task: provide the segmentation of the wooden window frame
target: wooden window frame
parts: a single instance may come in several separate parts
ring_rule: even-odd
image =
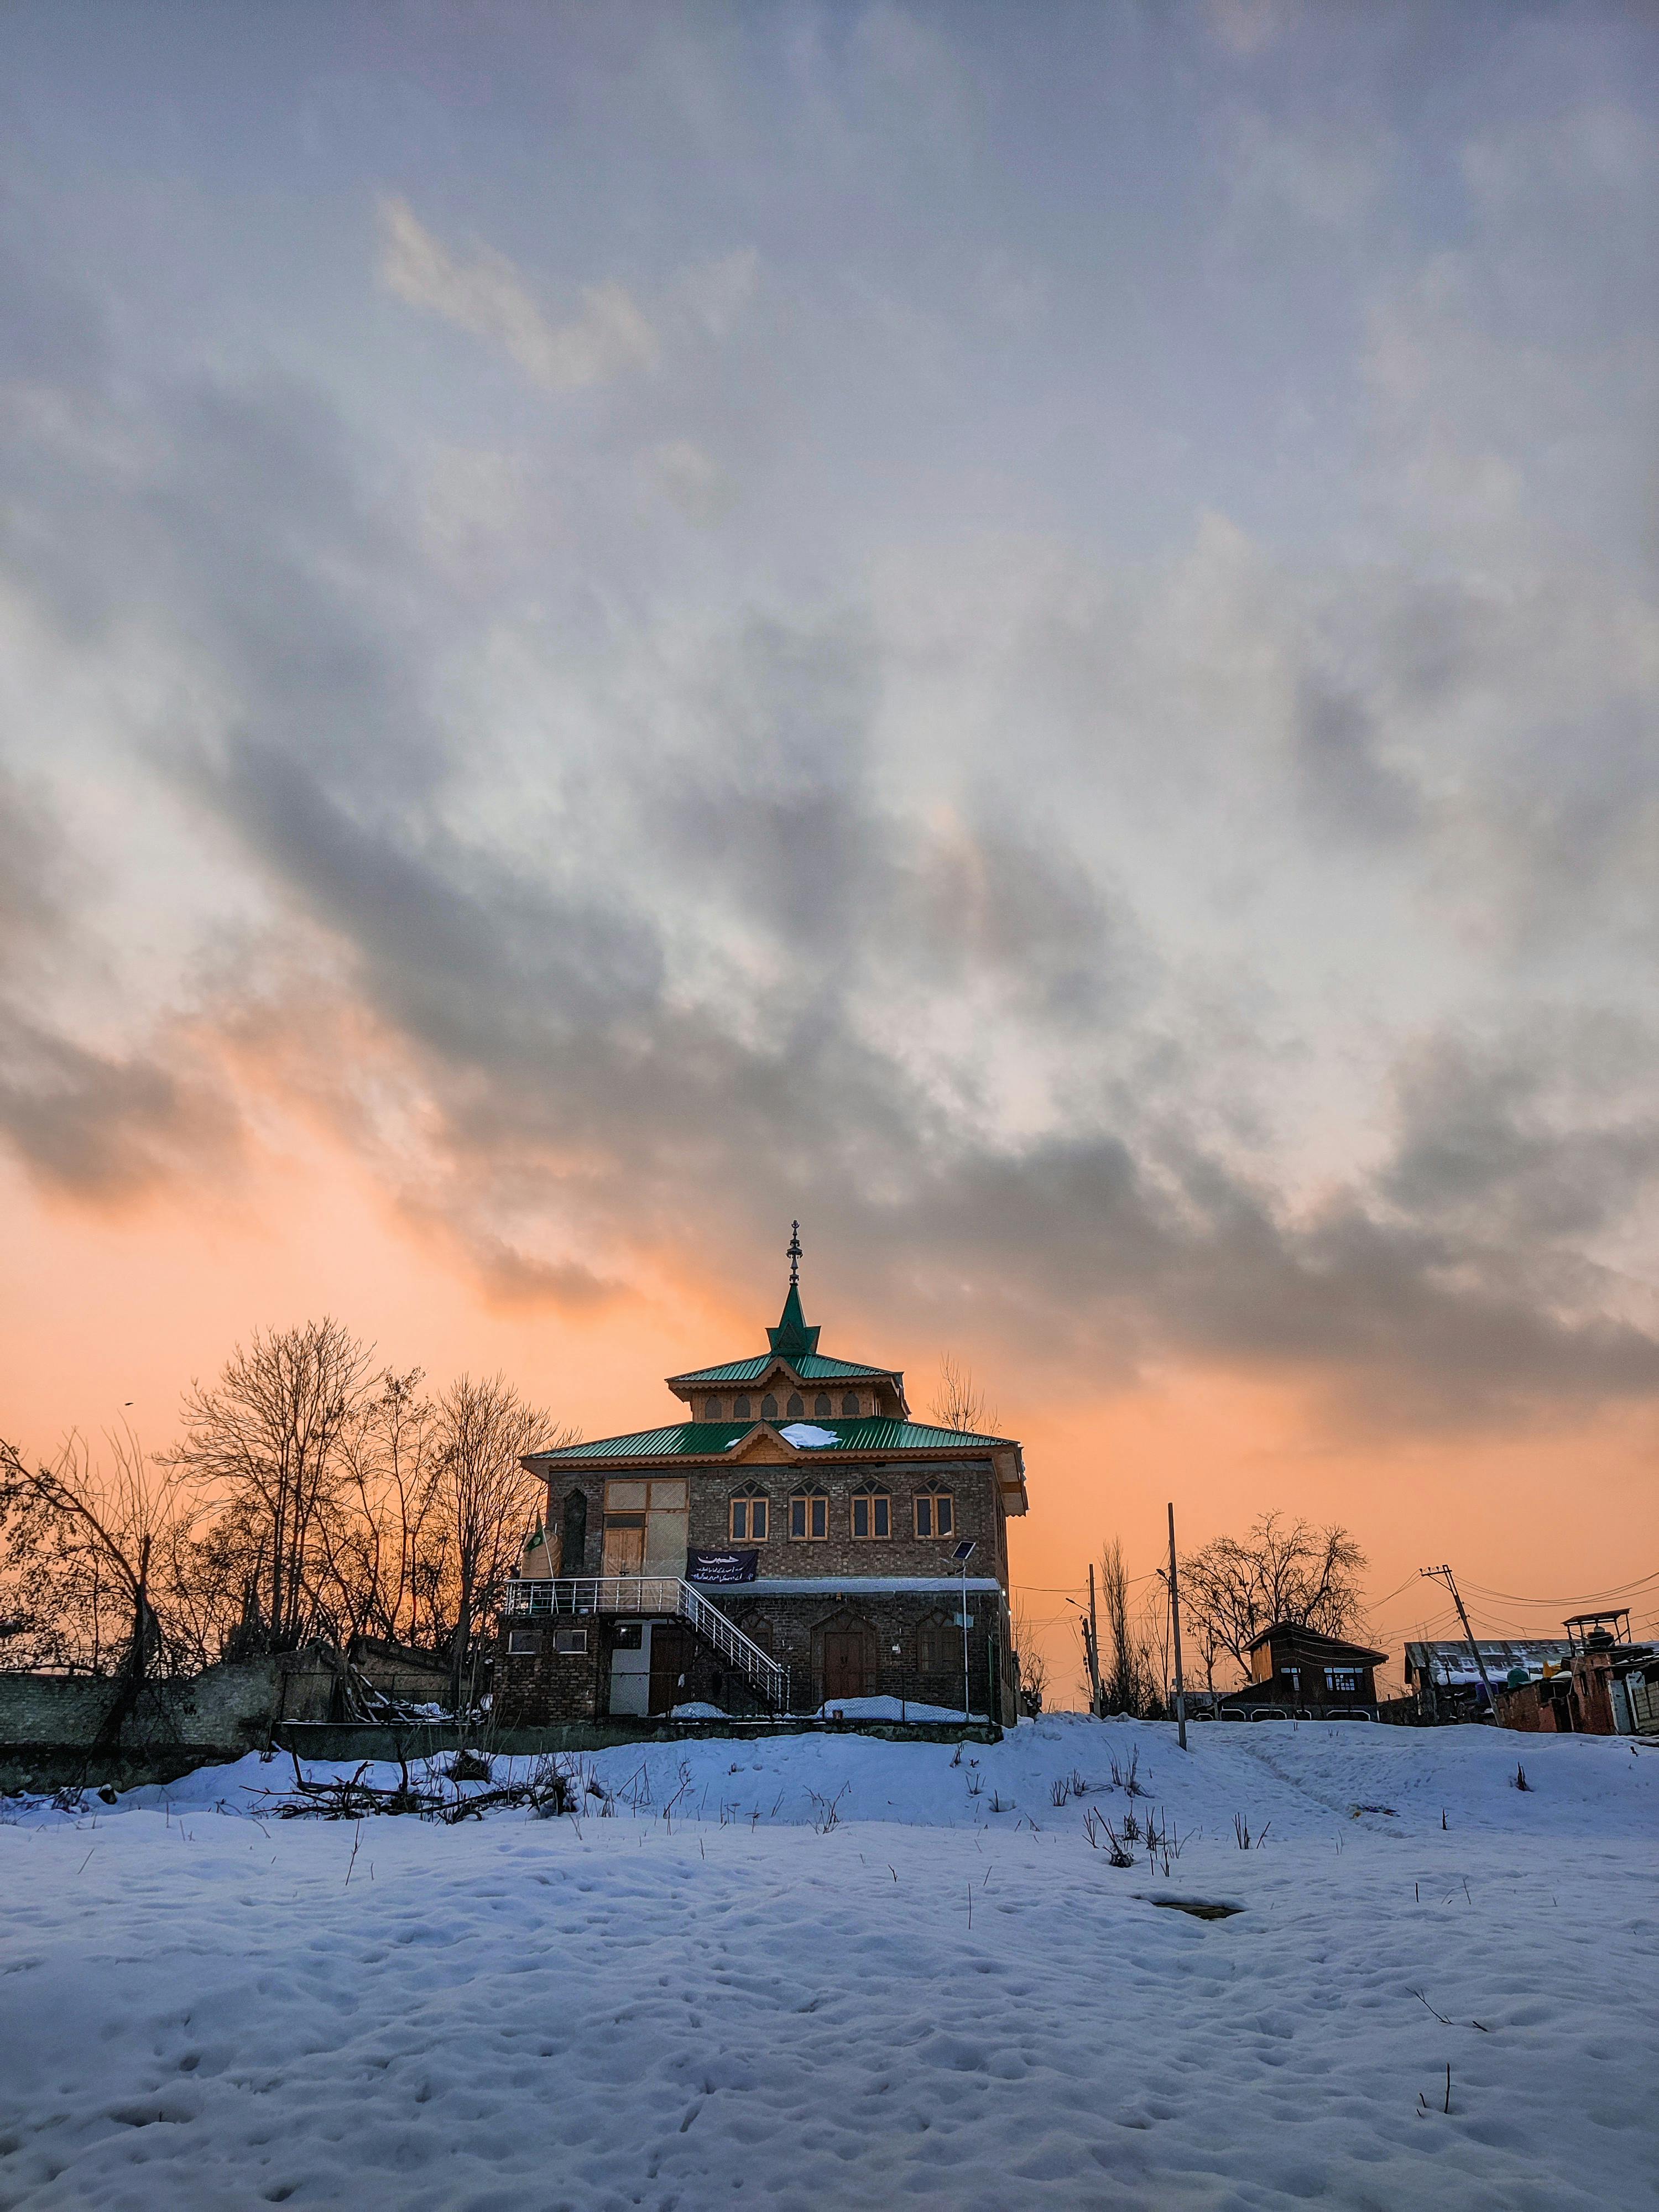
[[[789,1539],[793,1541],[827,1541],[829,1535],[829,1494],[823,1491],[798,1491],[792,1494],[789,1502]],[[816,1528],[811,1525],[816,1519],[822,1523]],[[798,1518],[802,1525],[797,1529]]]
[[[785,1417],[791,1419],[804,1419],[805,1416],[805,1407],[804,1397],[800,1392],[796,1391],[789,1394],[785,1405]]]
[[[747,1395],[740,1394],[733,1399],[732,1417],[733,1420],[746,1420],[752,1418],[750,1401]]]
[[[842,1410],[842,1418],[860,1418],[860,1403],[859,1395],[855,1392],[843,1393]]]
[[[849,1502],[849,1530],[853,1540],[861,1541],[890,1540],[891,1534],[891,1494],[872,1486],[854,1491]],[[860,1530],[859,1524],[860,1506],[864,1508],[865,1528]]]
[[[916,1494],[914,1502],[913,1528],[916,1540],[925,1541],[951,1540],[957,1534],[954,1492],[929,1490]],[[949,1523],[943,1528],[939,1524],[942,1516]],[[923,1527],[924,1510],[929,1526]]]
[[[755,1489],[733,1494],[728,1501],[728,1541],[735,1543],[763,1543],[769,1540],[770,1496]],[[745,1528],[740,1530],[737,1524],[740,1509],[744,1514]],[[757,1516],[762,1524],[757,1530],[754,1524]]]
[[[828,1393],[819,1392],[815,1396],[813,1410],[814,1417],[818,1419],[833,1418],[833,1407],[831,1398]]]
[[[776,1396],[775,1393],[768,1392],[763,1395],[761,1405],[761,1419],[774,1422],[779,1419]]]

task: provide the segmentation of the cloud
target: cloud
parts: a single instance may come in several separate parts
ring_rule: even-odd
[[[530,380],[556,392],[604,384],[628,373],[653,368],[660,351],[657,332],[625,288],[614,281],[584,289],[580,315],[562,324],[550,322],[506,256],[481,245],[467,260],[456,256],[422,225],[405,200],[388,194],[379,202],[382,247],[380,276],[387,288],[405,302],[503,347]]]
[[[1373,507],[1297,527],[1222,509],[1112,529],[1087,478],[1031,441],[1048,400],[1017,352],[1041,307],[1046,349],[1088,340],[1091,380],[1117,373],[1057,225],[996,250],[975,218],[949,258],[961,328],[929,298],[922,255],[882,295],[928,317],[929,344],[844,343],[852,284],[822,250],[753,315],[761,254],[689,256],[652,314],[603,287],[564,325],[499,253],[446,247],[398,200],[382,207],[387,285],[502,349],[543,388],[623,383],[602,430],[544,408],[512,449],[455,414],[497,401],[487,376],[416,434],[363,423],[307,372],[111,361],[103,319],[61,298],[2,399],[0,594],[5,745],[36,769],[0,830],[8,989],[0,1130],[43,1184],[90,1202],[194,1176],[272,1094],[322,1109],[419,1231],[453,1243],[501,1300],[591,1306],[665,1267],[732,1282],[800,1213],[820,1275],[914,1328],[1000,1340],[1062,1387],[1182,1359],[1295,1380],[1352,1419],[1444,1428],[1659,1397],[1659,1339],[1639,1234],[1659,1189],[1649,990],[1659,800],[1646,720],[1656,635],[1640,578],[1559,524],[1559,481],[1595,513],[1601,481],[1575,442],[1577,355],[1513,342],[1529,289],[1514,169],[1488,149],[1467,168],[1474,228],[1455,254],[1400,255],[1352,311],[1352,422]],[[1397,189],[1380,126],[1345,150],[1316,129],[1252,140],[1262,240],[1289,208],[1304,243],[1327,216],[1368,224]],[[951,58],[890,9],[848,47],[875,122],[937,80],[932,137],[959,149],[994,121]],[[663,506],[708,522],[743,485],[742,525],[690,538]],[[986,308],[1007,314],[994,376],[983,356]],[[1051,417],[1099,429],[1079,387]]]
[[[678,439],[659,443],[647,457],[648,475],[660,492],[690,520],[699,523],[713,522],[728,511],[735,497],[735,488],[730,477],[705,450],[691,440]]]
[[[368,513],[334,426],[319,408],[275,383],[175,392],[152,420],[170,425],[153,480],[135,484],[87,447],[71,448],[64,512],[97,512],[152,579],[167,582],[152,651],[185,651],[198,696],[223,702],[191,742],[173,738],[154,764],[266,884],[290,947],[314,944],[300,996],[276,1020],[346,1040],[307,1076],[416,1222],[438,1219],[503,1299],[591,1304],[627,1282],[632,1250],[741,1251],[775,1217],[815,1222],[825,1265],[855,1269],[895,1310],[920,1297],[946,1327],[995,1329],[1033,1357],[1125,1374],[1171,1355],[1277,1368],[1311,1381],[1352,1413],[1442,1424],[1521,1409],[1659,1392],[1659,1344],[1585,1246],[1638,1200],[1657,1165],[1647,1124],[1608,1127],[1564,1091],[1546,1140],[1501,1065],[1461,1059],[1454,1032],[1401,1065],[1396,1121],[1374,1169],[1311,1194],[1250,1159],[1228,1113],[1274,1078],[1273,1053],[1249,1028],[1226,1044],[1206,1013],[1212,1000],[1242,1003],[1176,951],[1096,842],[1102,797],[1115,787],[1070,723],[1091,692],[1051,690],[1070,765],[1069,801],[1059,809],[1020,760],[962,753],[951,766],[957,804],[916,809],[896,781],[890,700],[912,655],[939,657],[902,606],[613,635],[526,676],[570,730],[592,729],[532,757],[547,832],[509,806],[482,804],[508,763],[442,709],[445,589],[421,565],[419,535]],[[1411,853],[1427,832],[1382,766],[1396,691],[1441,701],[1494,680],[1509,632],[1454,624],[1428,644],[1376,592],[1364,635],[1335,647],[1316,589],[1270,648],[1254,610],[1273,593],[1237,535],[1189,558],[1224,562],[1259,666],[1255,704],[1236,683],[1225,744],[1200,770],[1177,717],[1164,740],[1179,781],[1246,745],[1239,789],[1261,793],[1280,757],[1333,819]],[[160,1012],[149,1050],[113,1054],[35,1021],[13,1021],[0,1121],[37,1175],[88,1196],[185,1173],[194,1147],[228,1141],[227,1112],[175,1051],[176,1023]],[[1004,685],[1094,653],[1100,609],[1075,583],[1048,579],[1019,605],[1000,574]],[[1112,678],[1120,696],[1182,696],[1172,611],[1115,638]],[[936,565],[932,623],[984,649],[976,603]],[[1230,635],[1212,585],[1205,589],[1215,629],[1187,640],[1207,656]],[[1152,756],[1138,750],[1120,789],[1146,807]],[[1188,604],[1192,578],[1167,579],[1168,610]]]
[[[183,1043],[169,1055],[163,1038],[156,1049],[126,1056],[96,1052],[29,1019],[21,1011],[0,1000],[0,1133],[28,1171],[45,1187],[88,1201],[122,1201],[145,1192],[201,1183],[221,1167],[238,1138],[238,1115],[222,1086]]]

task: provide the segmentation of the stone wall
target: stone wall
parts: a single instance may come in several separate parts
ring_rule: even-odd
[[[55,1788],[68,1784],[166,1779],[205,1763],[239,1757],[265,1738],[274,1721],[323,1721],[329,1718],[336,1677],[331,1661],[313,1650],[218,1665],[183,1680],[151,1680],[138,1686],[136,1696],[117,1678],[0,1673],[0,1789]]]

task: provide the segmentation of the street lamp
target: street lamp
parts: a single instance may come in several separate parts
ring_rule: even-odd
[[[969,1673],[966,1577],[967,1564],[977,1547],[974,1540],[967,1540],[956,1546],[953,1556],[960,1569],[961,1583],[961,1618],[963,1641],[963,1721],[966,1725],[970,1720],[969,1695]]]

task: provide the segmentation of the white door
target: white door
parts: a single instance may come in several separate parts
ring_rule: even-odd
[[[612,1654],[609,1708],[611,1714],[647,1716],[650,1703],[650,1650],[651,1626],[647,1623],[619,1623],[616,1632],[617,1639]]]

